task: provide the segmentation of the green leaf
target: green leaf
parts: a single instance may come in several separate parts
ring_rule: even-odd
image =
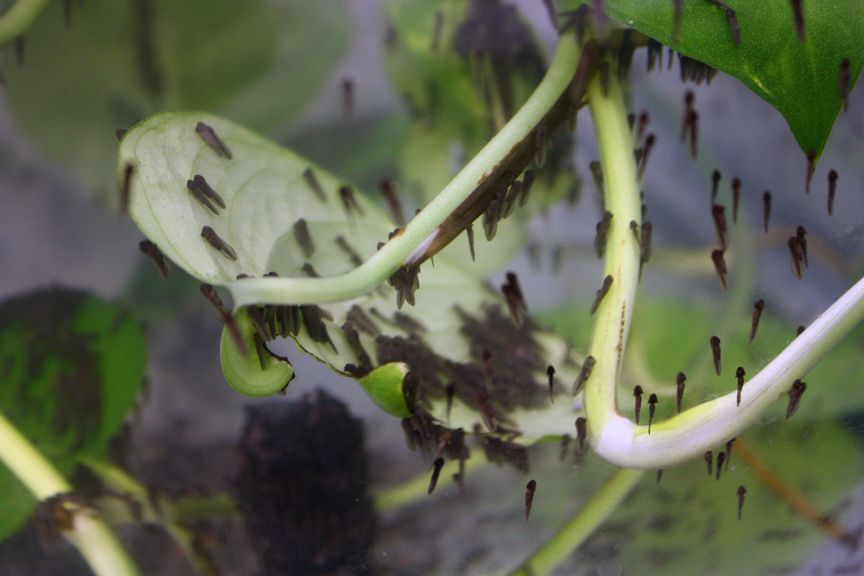
[[[825,534],[797,513],[761,480],[734,449],[730,466],[718,481],[706,475],[706,464],[700,461],[665,471],[659,485],[650,473],[594,539],[595,545],[603,534],[602,544],[607,545],[621,536],[630,537],[621,547],[624,573],[652,574],[733,574],[744,576],[774,573],[797,573],[796,568],[809,559],[814,548],[826,538]],[[829,514],[859,482],[864,466],[860,445],[851,434],[828,420],[813,426],[776,425],[764,429],[758,435],[748,434],[748,448],[787,485],[802,494],[818,511]],[[746,491],[741,520],[737,519],[739,485],[745,485]],[[583,550],[591,558],[592,541]]]
[[[133,1],[93,0],[74,6],[71,28],[64,30],[63,2],[53,2],[27,33],[26,64],[18,70],[12,49],[4,53],[3,68],[7,75],[6,98],[14,120],[26,137],[49,156],[74,172],[85,186],[102,198],[113,201],[116,187],[109,175],[116,150],[115,129],[128,127],[156,111],[196,108],[217,111],[258,128],[277,132],[317,93],[344,52],[347,43],[345,5],[337,0],[306,2],[299,0],[252,0],[240,3],[229,0],[137,0]]]
[[[793,14],[789,0],[726,0],[734,10],[740,30],[740,46],[735,46],[724,9],[711,1],[683,2],[679,42],[675,40],[673,2],[646,2],[642,0],[607,0],[604,7],[612,18],[634,28],[689,57],[696,59],[738,78],[754,92],[780,111],[787,121],[802,150],[820,155],[843,102],[839,87],[840,63],[848,57],[850,64],[850,90],[857,80],[864,62],[864,3],[803,2],[806,33],[804,44],[797,39]],[[559,3],[562,10],[583,2],[573,1]]]
[[[263,342],[256,343],[254,327],[247,311],[241,311],[233,317],[238,330],[242,336],[246,349],[241,351],[232,338],[231,332],[227,329],[223,331],[220,341],[220,355],[221,367],[226,380],[233,389],[243,394],[254,397],[271,395],[285,390],[295,376],[292,365],[287,358],[277,356],[268,351]]]
[[[114,306],[79,292],[56,288],[52,288],[17,297],[0,304],[0,366],[4,367],[0,398],[0,409],[45,455],[63,473],[70,473],[80,455],[101,456],[133,407],[144,378],[145,366],[145,339],[139,326]],[[0,466],[0,534],[2,539],[15,531],[35,507],[35,501],[5,467]]]
[[[380,366],[358,380],[361,385],[373,401],[387,413],[402,418],[409,417],[411,413],[402,384],[410,369],[406,363],[394,362]]]
[[[673,400],[658,404],[658,415],[672,414],[674,402],[674,389],[677,372],[682,371],[688,374],[710,353],[709,341],[723,312],[699,304],[655,300],[641,300],[634,314],[630,349],[626,360],[622,396],[638,383],[648,392],[656,392]],[[719,377],[711,370],[703,380],[688,379],[684,407],[736,390],[736,367],[743,366],[749,379],[788,345],[795,336],[795,327],[779,320],[767,308],[761,319],[754,342],[750,343],[751,314],[742,315],[738,322],[740,329],[721,342],[722,356],[722,372]],[[795,416],[795,421],[808,421],[853,414],[864,409],[864,397],[861,393],[864,380],[860,372],[860,349],[864,336],[864,328],[859,328],[825,356],[804,378],[808,385],[807,391]],[[590,318],[585,312],[585,305],[543,311],[537,316],[559,334],[567,335],[577,347],[586,346],[590,336]],[[780,418],[786,407],[781,400],[773,413]]]
[[[382,210],[362,193],[352,193],[357,206],[347,213],[338,189],[347,184],[291,152],[223,119],[198,113],[156,115],[129,132],[121,145],[118,171],[122,178],[127,165],[134,165],[130,214],[145,235],[179,266],[202,281],[216,285],[232,284],[239,273],[260,277],[272,271],[283,277],[306,277],[309,263],[321,277],[345,273],[373,255],[395,226]],[[529,442],[544,436],[571,432],[578,407],[566,393],[579,371],[563,342],[528,321],[521,329],[510,320],[500,295],[442,253],[422,269],[416,308],[398,310],[394,290],[387,285],[354,300],[320,307],[308,306],[279,309],[273,315],[288,314],[275,325],[274,333],[291,335],[301,349],[341,373],[361,379],[373,368],[393,363],[406,363],[415,377],[416,406],[431,412],[439,421],[471,430],[484,420],[478,411],[478,397],[486,391],[483,353],[490,350],[493,386],[490,402],[502,426],[522,432],[521,440]],[[189,193],[186,183],[199,174],[224,200],[226,208],[215,215]],[[195,131],[199,121],[209,125],[234,155],[231,160],[218,156]],[[237,255],[234,261],[200,237],[204,226],[210,226]],[[385,379],[388,386],[406,386],[403,369],[376,374],[376,387]],[[550,403],[545,372],[549,364],[558,369],[557,401]],[[312,241],[305,247],[294,231],[297,226],[305,227]],[[446,385],[455,385],[455,400],[448,418]],[[315,187],[303,174],[314,173]]]

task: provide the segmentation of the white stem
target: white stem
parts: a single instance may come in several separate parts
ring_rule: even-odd
[[[628,468],[657,469],[686,461],[724,444],[754,424],[769,406],[786,395],[793,382],[801,378],[850,331],[864,319],[864,278],[858,282],[815,321],[780,354],[744,385],[741,406],[736,405],[737,390],[692,408],[663,422],[652,423],[650,435],[647,426],[638,426],[617,412],[616,395],[637,290],[639,263],[638,247],[628,227],[631,219],[638,223],[640,209],[632,138],[616,74],[608,76],[608,91],[605,95],[597,78],[589,86],[589,102],[599,142],[604,180],[604,195],[607,209],[613,214],[606,252],[605,274],[613,275],[614,283],[598,310],[590,351],[596,362],[586,386],[585,399],[590,439],[597,453],[614,464]]]

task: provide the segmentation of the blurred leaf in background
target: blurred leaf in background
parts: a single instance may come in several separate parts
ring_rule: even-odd
[[[2,59],[7,78],[6,97],[13,119],[25,138],[51,158],[72,171],[89,192],[110,203],[116,202],[112,165],[116,156],[115,130],[128,128],[148,115],[161,111],[197,109],[218,112],[270,134],[279,133],[319,90],[341,58],[348,42],[348,22],[345,4],[337,0],[250,0],[240,3],[229,0],[90,0],[73,6],[70,28],[65,29],[62,2],[52,2],[26,35],[25,61],[22,68],[16,67],[14,49],[6,49]]]
[[[589,558],[599,553],[598,542],[616,538],[616,534],[632,536],[621,549],[624,572],[648,575],[685,574],[733,574],[741,576],[798,573],[797,568],[810,557],[825,535],[765,483],[764,470],[772,470],[784,485],[800,494],[816,509],[831,516],[850,491],[859,483],[864,467],[864,459],[858,441],[847,431],[830,421],[821,421],[817,424],[781,423],[747,434],[747,452],[760,461],[758,467],[733,450],[731,464],[718,480],[706,474],[706,462],[694,462],[665,471],[659,484],[650,473],[581,553]],[[738,518],[737,488],[741,485],[746,489],[741,522]],[[823,559],[830,567],[831,559]]]
[[[0,303],[0,363],[3,380],[0,386],[0,409],[61,473],[69,474],[80,456],[102,457],[134,406],[144,381],[146,342],[140,326],[115,306],[81,292],[57,288],[48,288],[22,295]],[[14,533],[36,507],[36,500],[4,466],[0,466],[0,539]]]

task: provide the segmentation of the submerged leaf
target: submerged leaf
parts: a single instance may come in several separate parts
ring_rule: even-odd
[[[18,70],[13,50],[4,52],[5,94],[11,114],[24,135],[48,156],[74,171],[77,177],[103,200],[113,200],[115,189],[109,174],[116,148],[115,129],[125,129],[153,112],[199,107],[219,112],[263,130],[277,131],[317,93],[347,46],[347,19],[344,4],[336,0],[251,0],[240,3],[229,0],[128,0],[90,0],[73,5],[71,25],[65,30],[63,11],[68,2],[52,2],[28,32],[26,64]]]
[[[379,207],[345,183],[298,156],[224,120],[203,113],[157,115],[131,130],[121,144],[119,172],[122,176],[128,163],[135,166],[129,213],[149,239],[171,260],[201,281],[216,285],[232,285],[239,274],[261,277],[272,272],[282,278],[308,278],[310,274],[326,277],[348,272],[373,255],[379,242],[386,240],[394,225]],[[291,336],[303,350],[343,374],[362,379],[375,367],[403,362],[411,372],[415,412],[430,413],[440,422],[469,430],[493,419],[492,430],[507,429],[528,443],[544,436],[570,433],[578,405],[568,401],[550,402],[546,371],[549,364],[555,364],[559,381],[554,393],[562,395],[579,372],[564,343],[527,320],[520,328],[510,320],[501,297],[475,276],[440,253],[433,266],[425,263],[419,276],[421,287],[414,308],[398,310],[395,291],[387,285],[351,301],[322,306],[306,305],[291,307],[291,318],[271,324],[273,335]],[[223,199],[226,207],[215,214],[190,193],[185,184],[199,174]],[[233,159],[222,158],[194,132],[200,121],[211,127],[232,152]],[[385,370],[365,381],[393,389],[406,387],[405,369]],[[200,236],[207,226],[233,251],[234,257]],[[387,399],[387,411],[401,413],[403,409]],[[261,315],[278,319],[278,306],[272,313],[265,308]],[[448,384],[453,386],[452,403],[448,402]]]
[[[18,427],[62,473],[70,473],[80,455],[101,457],[133,406],[143,382],[145,367],[145,342],[140,326],[114,306],[79,292],[52,287],[0,303],[0,364],[3,368],[3,381],[0,387],[0,411]],[[4,466],[0,466],[0,539],[14,533],[37,503]]]

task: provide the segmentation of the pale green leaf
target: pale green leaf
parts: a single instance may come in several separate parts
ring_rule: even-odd
[[[375,253],[378,242],[386,240],[394,225],[383,211],[359,192],[354,193],[355,208],[347,213],[337,190],[347,184],[301,158],[232,123],[203,113],[165,114],[150,119],[128,132],[121,145],[118,171],[122,179],[128,165],[132,165],[130,214],[144,233],[174,262],[201,281],[217,285],[232,284],[239,273],[259,277],[273,271],[281,277],[305,277],[304,265],[311,264],[318,275],[326,277],[346,272]],[[357,377],[378,366],[403,361],[419,379],[416,401],[441,421],[470,430],[483,421],[478,409],[478,396],[486,390],[482,357],[485,350],[492,351],[492,387],[490,401],[502,427],[521,432],[525,442],[549,435],[571,433],[578,406],[567,392],[579,371],[563,341],[540,330],[530,321],[521,329],[510,320],[499,294],[441,253],[422,269],[416,308],[397,310],[394,290],[387,286],[345,303],[298,309],[298,328],[291,334],[301,349],[340,372]],[[216,216],[188,192],[186,183],[200,174],[224,200],[227,207]],[[195,133],[199,121],[212,127],[234,156],[230,160],[220,156]],[[236,261],[227,257],[200,237],[204,226],[209,226],[237,253]],[[308,259],[294,229],[301,218],[315,246]],[[555,403],[549,401],[546,372],[548,364],[558,369]],[[455,399],[448,418],[445,387],[455,385]],[[310,169],[323,195],[323,201],[303,174]],[[311,330],[307,318],[318,317],[327,332]]]

